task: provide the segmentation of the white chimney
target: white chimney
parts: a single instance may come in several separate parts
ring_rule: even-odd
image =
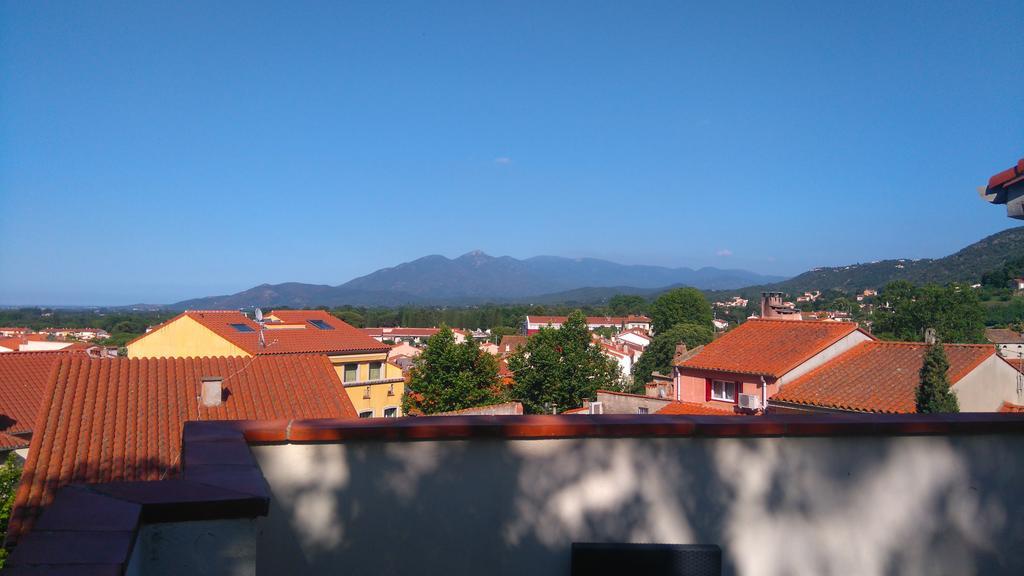
[[[219,377],[202,377],[202,384],[201,401],[203,407],[215,407],[221,405],[223,396],[222,387],[223,378]]]

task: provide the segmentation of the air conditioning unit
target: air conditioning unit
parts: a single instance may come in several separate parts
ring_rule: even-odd
[[[739,406],[741,409],[755,411],[759,410],[761,407],[760,399],[758,395],[754,394],[739,394]]]
[[[591,402],[589,405],[589,414],[603,414],[603,402]]]

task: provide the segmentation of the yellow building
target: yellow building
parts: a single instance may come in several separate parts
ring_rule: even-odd
[[[394,417],[402,415],[401,400],[404,393],[404,380],[400,368],[387,362],[389,347],[324,311],[316,310],[282,310],[268,313],[262,326],[238,311],[187,311],[155,328],[127,344],[128,358],[161,357],[248,356],[271,354],[323,354],[329,357],[360,417]]]

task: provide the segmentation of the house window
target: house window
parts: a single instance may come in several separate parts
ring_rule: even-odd
[[[388,408],[385,408],[383,414],[384,418],[395,418],[398,416],[397,411],[397,407],[392,407]]]
[[[367,411],[362,411],[358,413],[359,418],[372,418],[373,416],[373,410],[365,410]]]
[[[648,414],[649,412],[647,407],[638,407],[637,412],[639,414]]]
[[[343,382],[345,383],[356,382],[358,375],[358,364],[351,363],[353,364],[344,364],[344,371]]]
[[[381,378],[382,363],[379,362],[369,363],[369,380],[377,380]]]
[[[712,383],[711,397],[713,400],[734,402],[736,398],[736,383],[718,380],[714,380]]]

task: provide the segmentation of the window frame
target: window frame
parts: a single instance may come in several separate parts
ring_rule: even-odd
[[[387,418],[395,418],[399,417],[399,410],[397,406],[388,406],[383,409],[382,413],[382,417]],[[387,414],[389,410],[394,410],[394,416],[388,416]]]
[[[359,372],[359,363],[345,363],[343,366],[343,372],[342,379],[343,383],[349,383],[358,382],[359,380],[358,376]],[[354,377],[351,379],[348,378],[349,367],[354,367]]]
[[[371,381],[383,379],[384,369],[383,362],[370,362],[368,365],[368,377],[367,379]],[[375,365],[377,370],[377,376],[376,379],[373,375]]]
[[[738,397],[739,383],[735,381],[712,379],[710,386],[710,397],[712,401],[736,403]],[[715,385],[718,384],[722,384],[722,396],[716,396]],[[731,387],[732,393],[730,398],[725,393],[727,387]]]
[[[358,412],[358,417],[361,419],[370,418],[374,418],[374,411],[373,409],[369,409],[367,410],[363,410]]]

